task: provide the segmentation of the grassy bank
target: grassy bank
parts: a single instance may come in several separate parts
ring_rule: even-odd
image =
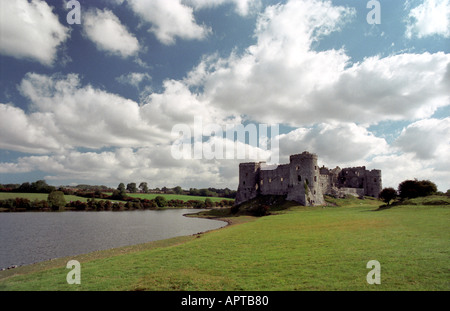
[[[233,199],[231,199],[219,197],[213,197],[193,196],[187,195],[165,194],[150,194],[141,193],[137,193],[133,194],[128,194],[126,195],[135,198],[146,199],[150,200],[154,199],[158,196],[163,196],[167,201],[172,200],[180,200],[186,202],[192,200],[205,201],[205,199],[209,198],[213,202],[219,202],[223,200],[224,200],[228,201]]]
[[[197,236],[184,237],[71,258],[81,262],[82,284],[77,286],[66,284],[66,276],[69,270],[65,269],[66,259],[0,272],[0,290],[450,290],[448,262],[450,255],[450,208],[444,205],[404,205],[378,211],[379,201],[350,199],[341,204],[324,207],[293,207],[286,211],[280,211],[275,215],[259,218],[244,216],[234,219],[242,223]],[[378,260],[381,265],[381,285],[368,285],[366,281],[367,270],[366,265],[369,260]]]
[[[135,194],[127,194],[129,197],[145,199],[151,200],[156,198],[158,196],[163,196],[167,200],[180,200],[186,202],[190,200],[195,200],[204,201],[208,197],[194,196],[185,195],[167,194],[143,194],[137,193]],[[44,193],[20,193],[0,192],[0,200],[19,198],[23,198],[31,200],[47,200],[48,194]],[[66,202],[74,201],[87,202],[88,198],[72,195],[65,195]],[[218,197],[209,197],[210,198],[212,202],[219,202],[223,200],[227,200],[228,201],[233,199],[222,198]],[[109,193],[110,196],[113,193]],[[115,201],[114,199],[109,201]]]
[[[48,197],[48,193],[18,193],[4,192],[0,192],[0,200],[13,199],[18,198],[22,198],[27,199],[31,201],[37,200],[42,201],[42,200],[46,201]],[[65,198],[66,202],[77,201],[83,202],[87,202],[88,199],[86,198],[81,197],[73,195],[65,195]]]

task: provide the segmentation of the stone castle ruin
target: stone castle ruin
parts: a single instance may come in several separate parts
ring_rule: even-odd
[[[306,206],[313,206],[325,204],[324,195],[330,195],[336,197],[343,197],[347,195],[351,195],[359,197],[368,196],[377,197],[382,189],[382,183],[381,170],[368,170],[364,167],[344,168],[329,169],[325,167],[318,167],[317,155],[306,152],[302,152],[304,153],[290,156],[290,163],[276,166],[268,166],[266,162],[252,163],[241,163],[239,167],[239,184],[235,204],[237,205],[252,199],[260,195],[285,195],[287,200],[294,201]]]

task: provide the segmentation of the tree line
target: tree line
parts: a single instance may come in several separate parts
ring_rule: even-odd
[[[173,199],[168,200],[163,196],[158,196],[153,199],[146,199],[126,197],[123,201],[117,202],[106,199],[106,200],[90,198],[85,203],[79,200],[66,202],[63,191],[53,191],[48,196],[48,200],[31,200],[24,198],[20,198],[0,200],[0,207],[10,212],[27,211],[62,211],[66,210],[85,211],[114,211],[158,209],[169,208],[193,208],[198,209],[231,207],[235,202],[231,200],[223,200],[214,202],[209,198],[202,200],[191,200],[185,201]]]
[[[227,188],[223,189],[213,188],[203,188],[199,189],[195,188],[190,188],[189,190],[185,190],[178,186],[171,188],[166,187],[150,189],[147,182],[142,182],[138,185],[133,182],[126,184],[122,183],[121,182],[117,188],[113,188],[102,185],[92,185],[82,184],[75,186],[63,186],[57,187],[48,185],[45,180],[39,180],[35,182],[25,182],[21,184],[0,184],[0,192],[36,193],[50,193],[56,190],[62,191],[67,195],[77,195],[86,196],[86,193],[96,193],[97,195],[101,193],[111,193],[117,190],[122,194],[131,193],[149,193],[172,194],[197,196],[210,197],[220,197],[232,199],[235,199],[237,191]]]
[[[446,193],[438,192],[436,184],[428,180],[419,180],[415,179],[413,180],[406,180],[400,183],[397,190],[391,187],[385,188],[380,192],[379,197],[382,200],[388,205],[394,200],[398,199],[401,201],[407,199],[411,199],[420,197],[424,197],[436,194],[450,196],[450,188]]]

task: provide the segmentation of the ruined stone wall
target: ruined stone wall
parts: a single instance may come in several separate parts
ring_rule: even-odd
[[[356,188],[365,188],[366,168],[364,167],[355,167],[351,168],[343,168],[339,174],[338,182],[337,186],[339,187]]]
[[[287,199],[296,201],[301,203],[304,205],[319,205],[324,204],[322,189],[320,185],[320,172],[317,161],[317,155],[306,152],[301,153],[303,154],[294,155],[290,157],[290,186]]]
[[[272,169],[262,166],[260,172],[260,190],[262,195],[270,195],[268,194],[277,195],[286,195],[288,191],[289,181],[289,174],[290,172],[289,165],[279,165],[276,169]]]
[[[382,189],[381,170],[376,170],[368,171],[365,167],[341,168],[330,169],[323,167],[319,168],[317,155],[306,152],[302,152],[304,153],[291,156],[289,164],[281,165],[273,167],[268,167],[265,162],[255,163],[242,163],[239,167],[239,185],[236,200],[236,205],[254,198],[260,195],[286,195],[288,200],[292,200],[306,206],[313,205],[321,205],[325,203],[323,195],[328,194],[339,197],[343,197],[348,194],[361,197],[363,195],[377,197]]]
[[[381,170],[373,170],[369,171],[366,171],[365,190],[365,195],[370,196],[377,198],[379,194],[382,190],[382,177]]]
[[[259,177],[261,163],[241,163],[239,167],[239,184],[235,202],[237,204],[250,200],[256,197],[259,193],[259,185],[260,175]]]

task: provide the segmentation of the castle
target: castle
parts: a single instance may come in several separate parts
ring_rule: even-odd
[[[360,197],[367,196],[377,197],[382,189],[382,185],[381,170],[368,170],[364,167],[345,168],[343,169],[337,167],[331,170],[325,167],[318,167],[317,155],[306,152],[299,154],[290,156],[290,163],[282,165],[274,166],[267,165],[266,162],[252,163],[241,163],[239,167],[239,184],[235,204],[237,205],[252,199],[260,195],[285,195],[287,200],[295,201],[306,206],[313,206],[325,204],[324,195],[331,195],[337,197],[342,197],[346,195],[351,195]]]

